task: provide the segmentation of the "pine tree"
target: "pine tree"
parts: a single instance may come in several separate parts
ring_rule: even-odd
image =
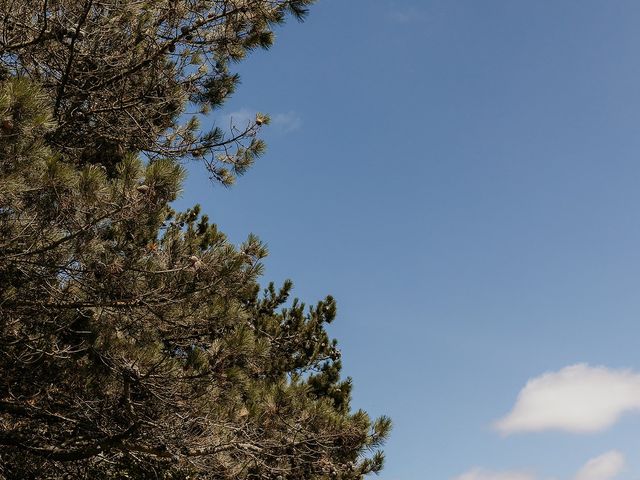
[[[124,478],[293,479],[359,479],[382,468],[383,456],[379,449],[391,426],[387,417],[374,420],[350,407],[351,379],[341,379],[340,350],[324,329],[336,316],[336,304],[331,296],[311,307],[290,298],[292,283],[260,289],[261,261],[268,252],[254,236],[235,248],[197,206],[180,213],[171,208],[185,178],[181,163],[198,149],[213,178],[225,184],[245,170],[263,145],[254,135],[266,116],[226,138],[221,131],[201,133],[194,119],[179,125],[187,106],[216,107],[230,94],[237,79],[227,67],[250,49],[271,44],[270,28],[289,12],[301,17],[309,1],[185,0],[87,1],[0,2],[4,17],[0,59],[4,67],[0,97],[0,479]],[[201,73],[213,58],[218,66],[214,73]]]
[[[218,127],[206,132],[199,132],[198,117],[222,105],[235,88],[240,78],[230,70],[230,64],[242,59],[248,52],[257,48],[269,48],[273,41],[272,26],[283,23],[288,13],[302,19],[313,0],[0,0],[0,74],[5,78],[18,75],[38,81],[51,97],[55,127],[48,135],[48,142],[78,164],[99,163],[106,167],[109,174],[114,174],[114,166],[130,151],[140,152],[151,158],[194,158],[203,160],[214,179],[228,185],[248,168],[265,147],[254,134],[269,118],[262,115],[246,125],[236,125],[229,133]],[[196,111],[196,115],[185,118],[185,110]]]

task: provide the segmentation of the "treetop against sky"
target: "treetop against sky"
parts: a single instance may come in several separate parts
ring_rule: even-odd
[[[354,377],[354,402],[371,412],[389,414],[395,427],[386,447],[387,463],[380,477],[386,480],[435,478],[471,480],[609,478],[632,480],[640,473],[637,378],[640,368],[636,346],[640,308],[637,291],[640,268],[639,178],[640,64],[635,51],[640,41],[640,8],[636,2],[576,2],[326,0],[315,5],[304,25],[291,24],[277,32],[277,43],[268,55],[255,55],[239,67],[242,81],[237,94],[224,108],[225,118],[269,111],[273,123],[263,132],[269,151],[233,189],[210,191],[205,175],[193,175],[181,201],[187,204],[197,195],[209,192],[203,207],[238,242],[251,230],[267,242],[271,253],[264,265],[267,279],[294,278],[298,295],[310,299],[325,291],[337,298],[340,320],[330,327],[341,343],[345,372]],[[585,470],[600,468],[606,473],[591,478]]]
[[[632,480],[640,476],[640,361],[637,354],[640,265],[640,162],[640,58],[640,5],[636,2],[561,1],[323,0],[312,5],[306,22],[278,25],[273,11],[234,23],[236,34],[207,36],[141,16],[140,26],[164,25],[171,34],[153,47],[177,57],[178,78],[146,48],[113,50],[113,62],[93,66],[79,47],[82,83],[65,81],[65,60],[80,30],[61,30],[45,56],[63,73],[49,77],[39,57],[26,56],[29,71],[49,96],[52,115],[64,120],[51,134],[48,118],[32,114],[26,142],[6,141],[3,148],[23,154],[20,170],[32,164],[38,180],[20,172],[11,201],[15,212],[34,186],[46,192],[58,187],[69,214],[64,228],[83,228],[86,214],[110,214],[119,226],[110,236],[84,244],[81,263],[69,262],[54,277],[85,279],[71,293],[76,303],[100,292],[123,296],[123,285],[151,288],[153,302],[167,302],[167,292],[182,292],[184,302],[122,316],[117,309],[132,306],[105,302],[101,311],[71,310],[59,315],[71,328],[54,345],[84,345],[95,322],[102,351],[82,368],[104,365],[93,374],[107,380],[108,425],[86,412],[91,434],[117,455],[132,455],[138,468],[166,468],[170,459],[195,458],[193,465],[233,478],[262,474],[288,475],[354,475],[380,466],[367,447],[378,447],[388,430],[387,414],[394,420],[381,479],[520,480]],[[162,410],[160,398],[198,395],[212,385],[227,396],[212,411],[225,422],[195,425],[207,402],[172,405],[190,420],[163,430],[163,443],[151,442],[142,433],[159,429],[131,421],[143,410],[146,421]],[[113,67],[119,61],[131,66],[131,82],[140,87],[136,64],[154,65],[154,89],[109,90],[105,81],[122,86]],[[28,300],[42,306],[43,292],[51,283],[34,262],[3,272],[19,284],[25,271],[36,280]],[[136,116],[122,121],[108,94],[133,94],[148,125],[141,129]],[[165,311],[197,328],[198,343],[187,337],[185,324],[165,325],[159,342],[145,327]],[[74,429],[58,417],[51,432],[24,429],[38,448]],[[38,405],[13,395],[0,382],[2,408],[33,415]],[[201,41],[226,54],[210,62],[182,50]],[[186,101],[204,108],[201,124],[181,124],[180,106]],[[1,308],[31,319],[33,305],[18,304],[7,288]],[[87,169],[68,171],[59,163],[42,164],[51,148]],[[281,380],[306,367],[317,369],[315,379],[293,385]],[[42,195],[33,218],[48,219],[59,204]],[[314,445],[308,461],[294,463],[299,458],[298,427]],[[59,233],[60,223],[38,228],[27,222],[39,242]],[[46,372],[73,372],[54,363],[34,377],[55,396]],[[124,269],[111,247],[115,238],[134,260]],[[199,451],[211,431],[234,447],[232,455],[219,443]],[[86,112],[81,86],[90,84],[96,93],[94,107]],[[309,300],[313,310],[291,303],[289,278],[294,278],[296,296]],[[144,376],[169,351],[162,378]],[[66,245],[45,252],[49,261],[69,257]],[[276,39],[269,52],[256,51],[238,63],[242,52],[270,45],[272,28]],[[121,330],[135,335],[145,354],[123,341]],[[192,289],[222,276],[226,279],[214,291]],[[78,126],[95,126],[96,135],[82,143]],[[127,151],[140,150],[155,166],[139,163]],[[73,455],[92,454],[94,443],[77,445]],[[252,468],[234,470],[240,459],[259,458]],[[190,387],[176,389],[174,381],[187,375]],[[168,138],[140,135],[139,131],[165,132]],[[122,268],[130,282],[113,281]],[[88,405],[74,395],[66,405]],[[349,446],[341,457],[335,439]],[[94,411],[71,408],[59,415]],[[47,184],[40,183],[44,171],[52,172]],[[114,143],[113,128],[126,135]],[[223,357],[212,371],[208,360]],[[118,201],[127,208],[107,212]],[[123,31],[113,24],[103,34]],[[106,463],[91,466],[103,474]],[[188,439],[185,450],[173,448]]]

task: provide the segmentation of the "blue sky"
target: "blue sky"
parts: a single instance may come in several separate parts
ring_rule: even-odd
[[[275,121],[264,133],[269,153],[230,190],[210,185],[201,166],[192,165],[180,207],[198,202],[235,243],[254,231],[270,246],[265,281],[293,278],[298,296],[311,303],[330,293],[338,299],[339,316],[332,331],[342,346],[346,374],[355,377],[354,406],[393,417],[395,427],[386,449],[388,461],[382,480],[456,479],[468,480],[637,480],[640,476],[640,295],[640,3],[635,1],[545,0],[443,0],[439,1],[321,0],[303,25],[291,22],[279,31],[277,45],[269,52],[257,52],[237,67],[244,82],[217,119],[268,111]]]

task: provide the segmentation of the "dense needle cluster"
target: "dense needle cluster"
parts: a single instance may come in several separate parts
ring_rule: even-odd
[[[0,365],[0,479],[320,479],[358,479],[383,467],[379,448],[391,428],[388,418],[371,420],[365,412],[350,410],[351,381],[340,377],[340,351],[324,330],[337,313],[331,296],[311,307],[288,299],[292,285],[260,287],[258,282],[266,249],[254,236],[236,248],[197,207],[180,213],[171,208],[185,176],[181,163],[190,158],[201,159],[215,180],[228,186],[264,148],[256,135],[266,115],[246,126],[200,132],[197,117],[220,105],[232,93],[237,78],[228,68],[249,50],[272,44],[271,28],[291,14],[302,18],[311,0],[0,0]]]

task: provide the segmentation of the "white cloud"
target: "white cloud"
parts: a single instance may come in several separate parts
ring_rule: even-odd
[[[245,128],[255,120],[257,111],[249,109],[241,109],[236,111],[228,113],[222,117],[221,126],[222,128],[229,127],[232,125],[236,128],[241,129]]]
[[[612,480],[622,471],[625,465],[625,460],[623,455],[617,451],[611,451],[606,453],[588,461],[579,471],[574,478],[574,480]]]
[[[534,480],[535,477],[531,474],[524,472],[497,472],[486,470],[479,468],[475,468],[453,479],[454,480]]]
[[[425,16],[424,11],[414,7],[408,7],[393,5],[390,9],[387,14],[388,19],[395,23],[407,24],[408,23],[424,20]]]
[[[292,132],[302,127],[302,119],[294,110],[289,112],[279,113],[269,115],[271,119],[270,126],[279,132],[284,134]],[[229,128],[232,126],[237,129],[243,130],[254,121],[258,112],[255,110],[244,108],[227,114],[222,117],[220,125],[223,128]]]
[[[596,432],[610,427],[626,412],[640,410],[640,375],[628,370],[615,370],[602,367],[591,367],[585,364],[578,364],[561,369],[556,372],[549,372],[530,380],[520,392],[513,408],[505,417],[495,422],[494,427],[500,432],[504,434],[550,430],[558,430],[576,433]]]
[[[410,12],[394,11],[393,12],[389,12],[389,17],[392,21],[400,23],[406,23],[410,22],[413,18],[413,16]]]
[[[578,472],[572,480],[614,480],[621,473],[625,466],[625,458],[619,451],[610,451],[588,461]],[[507,471],[499,472],[487,470],[480,468],[475,468],[451,480],[541,480],[533,474],[522,471]]]
[[[278,129],[283,133],[288,133],[294,131],[298,129],[302,126],[302,120],[298,114],[294,111],[290,111],[286,113],[278,113],[271,116],[271,124]]]

